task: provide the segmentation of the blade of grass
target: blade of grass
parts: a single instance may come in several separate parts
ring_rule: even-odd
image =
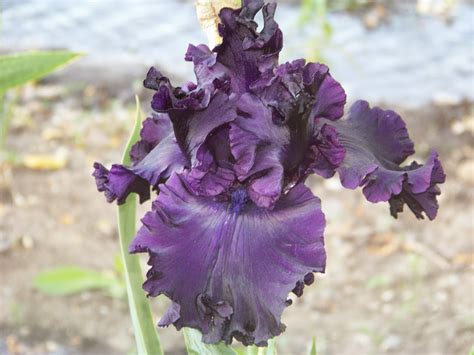
[[[136,211],[137,199],[135,194],[131,194],[123,205],[118,206],[118,219],[121,257],[123,266],[130,311],[136,340],[138,353],[142,354],[159,355],[163,354],[160,342],[155,328],[149,303],[142,288],[143,278],[138,256],[133,256],[128,253],[128,247],[136,232]],[[134,143],[138,140],[141,126],[141,112],[138,97],[136,97],[136,109],[135,126],[124,151],[122,161],[123,165],[130,165],[131,161],[129,155],[130,150]]]

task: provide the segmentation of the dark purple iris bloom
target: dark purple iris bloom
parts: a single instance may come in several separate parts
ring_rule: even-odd
[[[395,112],[369,107],[368,103],[360,100],[353,105],[346,119],[342,119],[346,96],[340,84],[332,78],[326,65],[297,60],[279,65],[278,55],[282,47],[282,34],[273,18],[276,5],[253,0],[237,10],[226,8],[220,11],[222,43],[211,51],[206,45],[189,46],[185,59],[194,63],[197,82],[175,87],[156,68],[151,68],[144,82],[146,87],[155,91],[151,106],[157,113],[144,121],[140,141],[131,149],[132,166],[113,165],[110,171],[96,162],[94,174],[99,191],[104,191],[108,201],[122,203],[131,192],[138,193],[142,202],[150,198],[150,186],[157,194],[152,209],[142,220],[143,225],[129,249],[131,253],[148,252],[150,266],[144,288],[152,297],[165,293],[173,302],[160,322],[160,326],[192,327],[201,330],[205,343],[230,342],[234,338],[246,344],[265,345],[268,339],[280,334],[285,329],[280,319],[283,310],[292,302],[286,298],[291,291],[300,297],[304,286],[314,282],[313,272],[324,272],[326,257],[323,238],[325,220],[319,201],[304,184],[306,177],[313,172],[327,179],[338,173],[344,187],[352,189],[360,186],[370,202],[388,201],[394,218],[407,205],[418,218],[435,218],[438,207],[436,196],[440,193],[437,185],[444,182],[445,176],[435,151],[424,166],[414,162],[406,166],[399,166],[414,150],[404,122]],[[263,10],[264,26],[259,33],[254,17],[259,10]]]

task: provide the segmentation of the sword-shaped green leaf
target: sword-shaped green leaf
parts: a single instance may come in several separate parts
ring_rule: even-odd
[[[138,256],[128,254],[128,247],[136,232],[136,211],[137,199],[135,194],[130,194],[127,199],[126,202],[118,207],[118,219],[121,257],[124,270],[129,306],[133,325],[137,348],[139,354],[154,355],[159,355],[163,354],[161,346],[152,315],[149,303],[142,288],[143,278]],[[136,99],[136,110],[135,125],[127,144],[123,154],[122,161],[123,165],[130,165],[131,161],[129,155],[131,147],[138,141],[141,125],[141,112],[138,97]]]

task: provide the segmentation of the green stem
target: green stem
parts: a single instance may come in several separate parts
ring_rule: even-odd
[[[142,288],[143,278],[138,255],[133,256],[128,253],[128,247],[136,233],[136,211],[137,199],[135,194],[131,194],[123,205],[118,206],[118,219],[121,257],[124,268],[124,273],[130,311],[133,325],[137,348],[139,354],[159,355],[163,354],[162,348],[156,331],[149,303]],[[122,163],[125,165],[130,165],[130,161],[129,152],[134,143],[138,140],[141,124],[141,118],[139,102],[137,96],[136,101],[137,108],[135,126],[123,154]]]

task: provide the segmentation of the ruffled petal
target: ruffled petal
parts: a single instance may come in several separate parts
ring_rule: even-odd
[[[445,182],[446,176],[440,163],[436,152],[432,152],[428,161],[420,170],[416,170],[419,165],[414,163],[407,169],[412,169],[413,173],[408,170],[408,179],[404,183],[400,194],[389,199],[390,206],[390,210],[393,217],[397,218],[399,212],[402,212],[404,204],[407,204],[410,209],[418,219],[424,219],[423,212],[431,220],[435,219],[438,211],[438,207],[437,197],[441,192],[437,185]],[[425,189],[426,183],[428,181],[428,188]]]
[[[245,6],[241,9],[235,10],[228,8],[222,9],[219,15],[221,22],[219,26],[219,32],[223,39],[222,43],[213,49],[217,54],[217,61],[229,69],[233,73],[232,80],[236,82],[241,92],[245,91],[251,83],[259,78],[262,72],[277,65],[278,55],[282,48],[282,44],[283,36],[277,24],[274,20],[274,14],[276,7],[275,3],[263,5],[263,0],[248,1],[248,6]],[[257,23],[253,20],[255,16],[262,8],[263,14],[264,26],[261,32],[257,32]]]
[[[150,197],[150,185],[146,180],[132,173],[124,166],[115,164],[111,167],[110,171],[101,164],[96,162],[94,165],[94,171],[92,175],[95,177],[97,188],[99,192],[103,192],[108,202],[110,203],[116,200],[118,204],[123,204],[130,193],[134,192],[138,194],[141,203],[149,199]]]
[[[249,202],[243,189],[235,190],[231,199],[219,201],[214,198],[197,197],[192,194],[182,176],[175,174],[160,188],[161,192],[154,204],[154,209],[143,218],[143,226],[130,247],[131,252],[149,252],[151,268],[143,288],[152,296],[166,294],[174,303],[179,304],[179,318],[172,323],[178,328],[189,327],[199,329],[203,334],[203,342],[214,343],[223,340],[229,344],[233,337],[247,345],[252,344],[265,345],[267,340],[281,333],[285,327],[279,318],[287,304],[287,295],[300,283],[308,279],[307,274],[315,271],[324,273],[325,257],[323,233],[325,223],[319,200],[302,184],[296,186],[279,200],[272,211],[259,208]],[[169,324],[175,317],[166,317]]]
[[[132,164],[136,164],[142,160],[154,147],[171,133],[172,129],[171,122],[167,114],[154,114],[150,117],[149,117],[143,121],[142,128],[140,134],[141,140],[140,140],[132,146],[130,153]]]
[[[282,152],[282,163],[289,181],[292,182],[304,180],[309,173],[315,172],[326,177],[332,176],[336,167],[340,164],[344,155],[344,149],[337,141],[337,133],[331,130],[330,126],[318,127],[315,123],[323,118],[331,120],[335,120],[342,117],[346,96],[342,86],[331,77],[328,67],[322,64],[314,63],[305,64],[305,60],[297,60],[280,65],[272,71],[267,71],[262,77],[251,85],[252,92],[262,100],[266,108],[271,112],[274,125],[286,127],[289,137]]]
[[[185,91],[181,88],[172,89],[167,78],[162,76],[156,69],[151,68],[144,83],[146,87],[153,89],[157,91],[152,101],[152,106],[154,110],[158,112],[167,113],[172,121],[174,133],[177,141],[183,151],[190,156],[191,162],[195,164],[195,157],[197,150],[204,142],[209,134],[218,127],[234,120],[236,116],[234,100],[228,97],[227,91],[213,86],[213,89],[197,87],[190,92]]]
[[[159,144],[138,164],[128,169],[132,172],[148,181],[150,185],[154,187],[168,179],[174,171],[179,171],[185,167],[189,167],[189,159],[183,152],[178,145],[172,133]]]
[[[186,173],[187,181],[195,194],[203,196],[216,196],[228,190],[233,184],[236,178],[234,172],[231,167],[229,167],[226,160],[220,162],[218,154],[222,152],[223,148],[227,142],[221,142],[224,144],[216,147],[211,143],[213,143],[211,138],[210,141],[205,143],[198,149],[197,156],[198,165]]]
[[[257,206],[272,209],[282,193],[284,178],[284,170],[280,160],[280,151],[274,146],[263,146],[258,149],[256,156],[255,163],[248,173],[251,177],[248,186],[248,193],[250,198]]]
[[[158,325],[158,326],[162,327],[166,327],[175,322],[180,318],[180,311],[181,307],[178,303],[172,302],[161,319],[159,320]]]
[[[424,193],[438,183],[443,183],[444,179],[433,179],[439,173],[432,173],[438,168],[442,170],[434,152],[425,165],[412,164],[406,168],[398,166],[409,156],[414,153],[413,144],[409,137],[405,124],[398,114],[392,111],[385,111],[377,107],[371,109],[366,101],[358,101],[353,106],[347,119],[332,123],[339,135],[339,139],[346,151],[345,158],[338,170],[342,183],[344,187],[353,189],[359,186],[363,186],[363,192],[366,198],[372,202],[388,201],[392,198],[401,194],[403,189],[405,194],[417,194]],[[432,211],[425,211],[433,216]],[[393,206],[392,210],[400,210]]]
[[[190,155],[193,162],[198,149],[206,140],[210,133],[218,128],[236,119],[235,105],[226,94],[219,92],[214,96],[206,110],[202,111],[197,111],[181,117],[173,122],[174,128],[178,141],[184,141],[184,150]]]
[[[344,112],[344,108],[346,101],[346,95],[344,90],[340,83],[333,79],[329,72],[329,69],[326,65],[318,63],[308,63],[306,66],[303,74],[304,84],[307,90],[315,95],[316,99],[310,115],[311,119],[324,118],[331,120],[336,120],[342,117]]]
[[[190,91],[196,89],[197,87],[205,89],[212,93],[216,87],[220,87],[225,86],[233,75],[231,71],[225,66],[217,61],[217,55],[210,50],[207,46],[203,44],[196,46],[190,44],[186,53],[185,58],[186,61],[192,61],[194,65],[194,70],[197,80],[198,85]]]
[[[99,163],[95,163],[93,175],[95,177],[97,187],[100,192],[104,192],[108,202],[112,202],[116,200],[118,204],[124,203],[128,195],[133,192],[139,194],[141,204],[150,198],[150,187],[157,187],[158,183],[163,183],[175,171],[179,171],[190,164],[188,159],[183,153],[177,143],[172,134],[171,134],[162,141],[147,155],[139,162],[131,167],[116,164],[112,165],[110,172]]]
[[[271,111],[267,109],[257,97],[247,93],[240,98],[237,109],[238,115],[237,119],[230,124],[229,140],[232,154],[235,159],[234,170],[239,180],[243,182],[250,178],[249,191],[250,198],[260,207],[272,208],[282,191],[284,169],[281,163],[281,157],[289,138],[288,131],[285,127],[274,124]]]
[[[346,151],[342,144],[340,143],[336,129],[330,125],[324,124],[311,141],[310,148],[306,153],[305,162],[308,165],[302,164],[302,166],[307,170],[302,174],[300,174],[303,178],[312,173],[315,173],[325,178],[329,178],[333,176],[344,159]]]
[[[153,66],[148,72],[144,82],[145,87],[156,91],[152,99],[151,106],[155,111],[169,113],[172,119],[176,110],[197,110],[207,107],[212,93],[208,90],[203,89],[191,84],[185,87],[173,87],[170,82],[171,81]]]

